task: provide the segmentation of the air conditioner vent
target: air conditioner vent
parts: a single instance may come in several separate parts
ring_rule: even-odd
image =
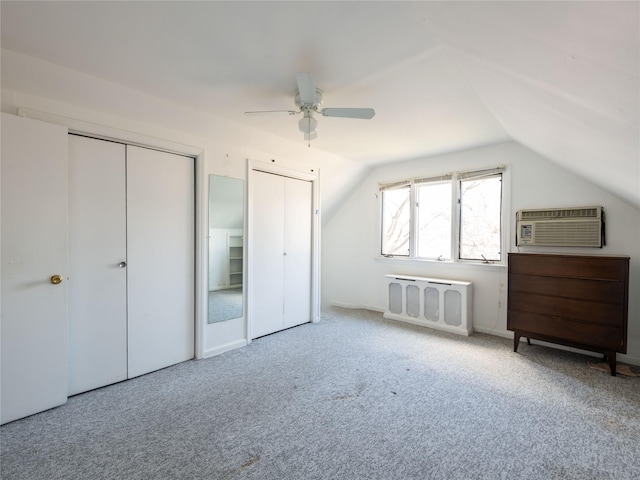
[[[516,245],[521,246],[529,245],[550,246],[602,247],[604,243],[604,212],[602,207],[581,207],[577,208],[562,208],[527,210],[521,210],[517,212],[517,232]]]
[[[601,207],[587,207],[585,208],[559,209],[524,210],[521,210],[521,220],[550,220],[557,219],[580,218],[600,218]]]
[[[536,236],[535,240],[537,245],[561,246],[584,246],[588,247],[596,245],[600,246],[600,238],[601,234],[600,227],[600,222],[586,221],[556,221],[552,222],[537,222],[536,227]]]

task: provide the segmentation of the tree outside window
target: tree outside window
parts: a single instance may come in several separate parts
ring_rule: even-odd
[[[395,256],[409,256],[410,252],[409,242],[410,236],[410,188],[408,184],[405,187],[385,190],[382,193],[382,255]]]
[[[450,181],[445,183],[436,182],[416,185],[417,195],[418,228],[417,245],[417,256],[421,258],[444,259],[451,259],[451,227],[452,223],[451,208],[452,186]]]
[[[501,255],[501,200],[502,176],[498,175],[486,178],[465,180],[460,181],[460,252],[459,257],[462,259],[488,261],[500,261]]]

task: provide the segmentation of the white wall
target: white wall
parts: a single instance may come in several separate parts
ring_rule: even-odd
[[[536,247],[520,248],[521,252],[530,251],[593,254],[625,254],[631,257],[629,298],[628,353],[620,356],[620,360],[640,365],[640,219],[640,210],[619,199],[516,143],[506,143],[498,145],[377,167],[355,190],[323,230],[322,268],[323,272],[322,291],[324,307],[331,304],[384,310],[386,300],[386,282],[382,275],[389,273],[402,273],[471,281],[474,289],[473,321],[476,330],[512,338],[512,334],[506,330],[506,292],[507,270],[504,266],[470,265],[377,258],[379,213],[378,183],[416,177],[436,175],[454,171],[508,165],[510,169],[510,251],[515,251],[515,214],[518,209],[563,206],[602,205],[606,213],[607,246],[601,249],[585,248],[546,248]]]

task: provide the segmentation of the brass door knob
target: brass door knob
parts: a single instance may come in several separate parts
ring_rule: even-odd
[[[50,282],[55,285],[59,284],[63,281],[63,277],[60,275],[54,275],[50,277]]]

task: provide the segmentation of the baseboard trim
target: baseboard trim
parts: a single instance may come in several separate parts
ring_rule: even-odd
[[[542,346],[570,352],[601,359],[602,361],[603,354],[596,352],[581,349],[545,341],[535,339],[531,339],[531,345],[538,345]],[[638,366],[640,365],[640,359],[619,353],[616,356],[617,362]],[[526,337],[522,337],[521,342],[526,342]]]
[[[228,351],[243,347],[247,345],[248,343],[245,339],[232,342],[226,344],[209,349],[205,350],[203,358],[208,358],[219,355]]]
[[[620,362],[636,366],[640,366],[640,358],[632,357],[625,354],[617,354],[617,361]]]
[[[473,329],[469,330],[463,327],[454,327],[444,324],[428,322],[406,316],[385,312],[383,316],[387,319],[411,324],[455,334],[466,336],[468,336],[473,333]]]
[[[384,308],[375,307],[367,305],[357,304],[351,304],[339,302],[331,302],[331,306],[342,308],[353,309],[361,309],[373,311],[381,313],[384,313]]]
[[[489,328],[479,327],[474,325],[473,328],[475,332],[496,336],[508,339],[513,340],[513,332],[509,331],[497,330]]]

